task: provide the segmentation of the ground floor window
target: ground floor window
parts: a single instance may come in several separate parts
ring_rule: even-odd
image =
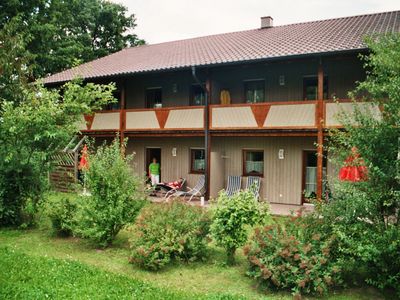
[[[205,150],[203,149],[190,149],[190,158],[191,163],[190,172],[193,173],[204,173],[205,167]]]
[[[316,198],[317,186],[317,151],[304,151],[304,160],[303,165],[304,163],[303,187],[304,199],[307,200],[307,199]],[[327,163],[326,154],[324,154],[323,163],[323,179],[326,183],[326,177]],[[324,193],[327,185],[323,184],[323,191]]]
[[[243,150],[243,176],[263,176],[264,174],[264,151],[262,150]]]

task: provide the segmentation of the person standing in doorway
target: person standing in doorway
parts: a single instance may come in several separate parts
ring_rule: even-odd
[[[156,158],[153,158],[152,161],[149,166],[149,178],[150,176],[152,186],[153,186],[157,185],[160,181],[160,164],[158,163]]]

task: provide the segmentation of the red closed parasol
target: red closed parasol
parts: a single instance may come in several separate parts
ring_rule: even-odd
[[[80,161],[78,168],[81,170],[87,170],[89,167],[87,148],[87,145],[84,145],[84,146],[81,153],[82,153]]]
[[[339,174],[339,178],[341,181],[345,181],[358,182],[367,180],[368,171],[363,160],[360,156],[358,152],[356,147],[352,147],[352,153],[345,161],[345,166],[343,166],[340,170]]]

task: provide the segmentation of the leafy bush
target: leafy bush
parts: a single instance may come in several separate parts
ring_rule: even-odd
[[[318,229],[318,224],[320,221],[312,218],[306,219],[301,219],[294,217],[283,223],[278,223],[260,228],[256,228],[249,244],[245,247],[244,251],[250,264],[250,269],[248,274],[259,281],[262,286],[270,288],[285,290],[290,290],[296,295],[314,293],[323,294],[331,287],[342,283],[342,272],[341,265],[335,255],[336,237],[322,234]]]
[[[241,191],[229,198],[224,191],[220,193],[216,203],[212,208],[213,210],[213,221],[211,227],[211,234],[218,245],[226,249],[227,255],[227,264],[234,264],[235,260],[234,256],[235,256],[236,249],[242,246],[246,243],[248,236],[248,227],[262,222],[268,214],[267,204],[258,202],[251,191]]]
[[[145,203],[143,191],[142,180],[138,177],[134,176],[130,164],[132,156],[125,156],[121,151],[119,137],[116,137],[110,146],[104,145],[98,148],[96,154],[89,154],[89,168],[85,173],[87,186],[90,191],[91,195],[86,197],[78,208],[75,220],[74,233],[83,237],[91,240],[97,245],[103,247],[110,245],[122,228],[126,225],[134,221],[139,211]]]
[[[176,200],[170,203],[150,205],[144,208],[136,221],[130,241],[130,245],[132,250],[130,261],[144,268],[152,270],[158,270],[175,260],[192,261],[201,259],[205,256],[206,248],[206,235],[208,234],[210,222],[208,215],[202,208],[188,205]]]
[[[328,204],[323,204],[318,207],[316,214],[322,218],[319,226],[320,230],[337,237],[337,255],[343,261],[343,265],[353,268],[352,272],[357,279],[363,279],[369,284],[381,289],[394,289],[400,297],[400,229],[395,217],[391,217],[383,218],[381,214],[377,213],[380,210],[378,202],[374,201],[376,199],[372,190],[370,193],[362,189],[370,183],[365,182],[360,184],[340,184],[335,187],[335,200]],[[386,214],[385,209],[381,207],[383,214]]]
[[[48,172],[52,166],[54,154],[61,150],[78,131],[77,125],[83,113],[89,113],[94,109],[99,108],[113,99],[112,93],[115,88],[112,84],[103,86],[89,83],[84,86],[79,82],[69,82],[63,86],[62,91],[56,89],[48,90],[39,85],[32,84],[27,87],[21,85],[22,92],[13,98],[5,99],[0,99],[0,189],[0,226],[17,226],[23,224],[31,225],[34,213],[37,212],[38,204],[48,186]]]
[[[73,221],[75,213],[77,209],[77,201],[70,196],[66,195],[61,196],[59,195],[55,196],[52,195],[45,200],[43,204],[43,208],[44,215],[50,219],[54,233],[59,236],[68,236],[72,235],[73,225]]]

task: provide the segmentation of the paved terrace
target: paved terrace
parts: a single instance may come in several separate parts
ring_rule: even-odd
[[[270,210],[272,215],[288,216],[294,214],[296,214],[299,210],[303,210],[305,212],[311,212],[314,210],[314,206],[312,204],[298,205],[281,204],[275,203],[270,203]],[[160,203],[165,202],[165,199],[162,197],[149,197],[150,201],[154,203]],[[193,199],[191,202],[187,201],[188,204],[192,205],[201,206],[201,203],[199,199]],[[205,207],[209,207],[209,201],[205,201],[204,205]]]

